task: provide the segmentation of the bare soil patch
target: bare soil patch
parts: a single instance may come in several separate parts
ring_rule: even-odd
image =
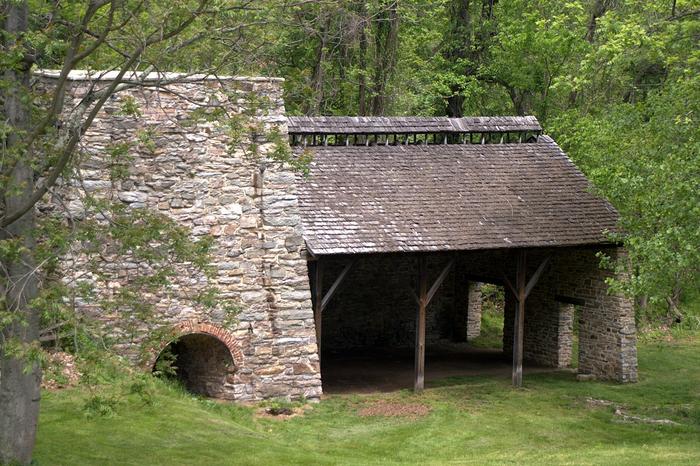
[[[370,405],[359,410],[358,415],[364,417],[372,417],[376,416],[387,417],[401,417],[416,418],[426,416],[431,412],[431,408],[426,405],[418,403],[403,403],[380,400],[374,402]]]
[[[78,371],[74,356],[68,353],[57,351],[48,354],[46,365],[43,375],[41,384],[43,389],[56,390],[74,386],[78,384],[82,374]]]
[[[256,412],[256,417],[270,419],[289,419],[295,417],[304,415],[306,410],[312,407],[308,405],[297,407],[285,407],[287,406],[280,407],[276,406],[259,408]]]

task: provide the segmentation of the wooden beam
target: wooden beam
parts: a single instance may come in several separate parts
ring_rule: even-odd
[[[454,256],[445,267],[441,273],[431,287],[427,294],[427,300],[426,305],[430,303],[435,294],[445,279],[455,262]]]
[[[518,388],[522,387],[522,372],[523,350],[524,324],[525,302],[526,276],[526,254],[524,250],[520,250],[518,253],[516,277],[517,299],[518,300],[515,318],[514,333],[513,358],[512,379],[513,385]]]
[[[419,259],[419,302],[416,319],[416,331],[414,369],[414,391],[418,393],[422,392],[424,388],[425,356],[425,341],[426,319],[427,295],[427,259],[425,255],[421,255]]]
[[[550,260],[552,256],[547,256],[544,260],[539,266],[536,271],[530,279],[527,284],[525,291],[525,299],[527,298],[534,287],[537,283],[543,272]]]
[[[323,291],[322,283],[323,275],[323,263],[320,258],[315,262],[314,287],[314,298],[313,302],[314,306],[314,315],[316,335],[318,356],[319,356],[319,363],[321,359],[322,323],[322,313]]]
[[[354,264],[354,261],[348,262],[327,292],[323,297],[321,301],[321,312],[323,312],[339,287]]]
[[[517,301],[518,298],[518,293],[512,283],[509,279],[505,271],[501,271],[502,276],[503,280],[504,283],[507,287],[512,293],[515,297]]]
[[[581,306],[585,306],[586,302],[585,299],[562,295],[555,295],[554,300],[561,303],[570,304]]]

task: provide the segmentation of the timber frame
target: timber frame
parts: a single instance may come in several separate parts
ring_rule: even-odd
[[[486,277],[467,274],[459,278],[482,280],[503,285],[515,298],[517,305],[513,326],[514,330],[512,376],[512,385],[517,388],[522,387],[523,343],[526,301],[550,262],[552,256],[546,256],[529,279],[526,279],[527,249],[515,250],[515,286],[502,268],[499,277],[490,276]],[[417,282],[414,288],[410,288],[410,292],[416,304],[416,314],[414,360],[414,379],[413,388],[416,393],[423,392],[425,385],[426,324],[427,308],[443,284],[450,271],[455,270],[459,252],[445,255],[444,263],[438,276],[431,282],[428,273],[427,260],[430,253],[419,253],[417,259]],[[323,313],[344,282],[346,278],[360,258],[351,256],[338,259],[321,256],[313,257],[309,264],[312,287],[312,299],[319,359],[321,359],[322,331],[322,319]],[[331,285],[324,290],[325,268],[328,260],[337,260],[343,264],[340,273],[335,276]],[[564,300],[580,301],[575,298],[560,297]]]
[[[514,330],[513,357],[512,380],[513,386],[518,388],[522,387],[522,374],[524,329],[525,307],[526,300],[552,257],[548,256],[541,262],[532,277],[526,281],[526,250],[519,250],[517,254],[516,279],[516,286],[513,286],[506,273],[502,271],[503,280],[508,289],[513,295],[517,302],[517,306],[515,315]]]
[[[351,259],[345,263],[344,267],[340,274],[336,277],[331,286],[324,295],[323,291],[324,263],[320,258],[317,258],[310,263],[313,278],[312,283],[312,306],[313,306],[319,361],[321,360],[322,322],[322,315],[323,311],[336,293],[356,261]]]

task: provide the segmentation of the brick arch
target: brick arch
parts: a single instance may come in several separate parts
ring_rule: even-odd
[[[175,340],[186,335],[193,334],[203,334],[211,336],[222,342],[228,349],[236,369],[242,367],[243,363],[243,354],[234,337],[231,333],[210,323],[193,320],[188,320],[173,325],[172,330],[172,337],[153,352],[147,362],[146,370],[152,369],[163,350]]]

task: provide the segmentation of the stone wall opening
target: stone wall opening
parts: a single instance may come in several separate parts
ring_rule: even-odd
[[[475,311],[474,320],[478,319],[478,324],[472,324],[470,319],[470,325],[468,329],[468,340],[473,346],[502,351],[505,325],[505,290],[503,286],[495,283],[479,283],[477,300],[479,300],[478,313]],[[472,300],[470,296],[469,314],[472,315]]]
[[[233,399],[232,393],[233,375],[235,367],[229,348],[219,339],[210,335],[198,333],[184,335],[167,345],[160,354],[153,368],[154,371],[162,371],[164,365],[170,367],[172,371],[164,371],[167,375],[176,379],[191,393],[212,398],[227,399]]]

